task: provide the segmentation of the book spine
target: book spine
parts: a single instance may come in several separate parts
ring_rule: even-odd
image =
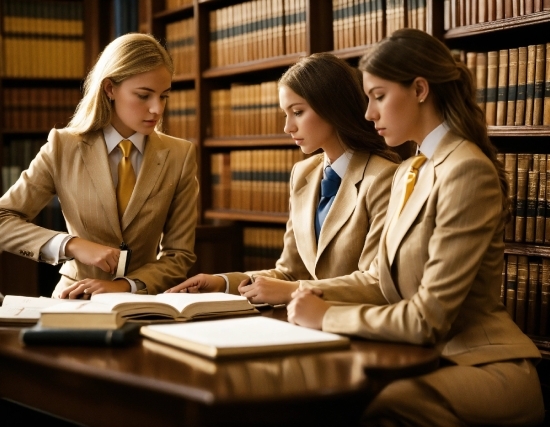
[[[488,126],[494,126],[496,123],[497,90],[498,78],[498,67],[499,51],[488,51],[487,68],[487,79],[486,102],[486,118]]]
[[[518,255],[507,255],[506,294],[506,308],[508,313],[512,319],[515,319],[516,301],[517,278],[518,272]]]
[[[515,321],[519,328],[524,332],[526,328],[525,326],[526,318],[527,296],[528,273],[529,273],[528,264],[528,257],[523,255],[519,255],[517,261],[517,279],[516,298]]]
[[[516,98],[518,78],[518,59],[519,51],[516,47],[509,50],[509,62],[508,85],[506,116],[506,126],[513,126],[515,122],[516,104]]]
[[[538,44],[536,47],[535,73],[534,84],[533,107],[533,125],[543,125],[543,110],[544,96],[545,80],[546,46],[543,44]]]
[[[497,101],[496,124],[498,126],[502,126],[506,124],[506,120],[507,114],[506,110],[507,104],[508,80],[508,49],[503,49],[499,51],[498,73],[497,94]]]

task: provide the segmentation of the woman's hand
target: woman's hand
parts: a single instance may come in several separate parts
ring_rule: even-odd
[[[76,299],[78,298],[87,299],[96,294],[111,292],[130,292],[131,290],[130,284],[126,279],[121,279],[113,281],[94,279],[85,279],[77,282],[68,287],[61,292],[60,298],[65,299]]]
[[[288,320],[290,323],[314,329],[322,330],[322,324],[324,316],[330,306],[327,302],[321,299],[318,295],[322,295],[322,291],[317,289],[308,289],[306,290],[298,290],[293,293],[291,302],[288,304],[287,309]]]
[[[213,292],[225,292],[226,287],[226,283],[223,277],[205,274],[198,274],[175,286],[165,291],[165,293],[170,293],[185,292],[190,293]]]
[[[250,280],[245,280],[241,282],[238,288],[241,295],[247,297],[251,303],[267,303],[272,305],[285,304],[290,302],[292,293],[299,288],[299,282],[293,282],[261,276],[253,276],[253,281],[251,284]]]
[[[75,259],[84,264],[97,267],[106,272],[111,274],[115,274],[117,269],[120,253],[120,249],[102,245],[77,237],[69,239],[65,247],[65,255]]]

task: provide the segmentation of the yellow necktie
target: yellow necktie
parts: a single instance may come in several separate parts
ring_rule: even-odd
[[[118,166],[117,204],[118,206],[119,217],[122,218],[128,204],[136,182],[136,176],[129,156],[133,145],[130,140],[123,140],[118,145],[122,152],[122,158]]]
[[[410,168],[405,177],[405,184],[402,199],[399,208],[396,213],[398,217],[409,198],[414,188],[417,178],[419,169],[424,163],[427,159],[423,154],[419,154],[413,158]]]

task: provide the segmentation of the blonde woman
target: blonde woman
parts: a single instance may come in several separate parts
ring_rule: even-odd
[[[70,123],[63,129],[52,129],[47,142],[20,178],[0,200],[0,249],[39,261],[53,264],[62,263],[60,280],[53,293],[53,297],[68,298],[86,297],[95,293],[120,292],[160,293],[182,281],[195,260],[194,245],[198,185],[196,179],[196,156],[192,143],[160,133],[163,113],[171,87],[173,64],[165,49],[151,36],[143,34],[127,34],[116,39],[107,46],[86,78],[83,97]],[[59,198],[69,234],[39,227],[30,222],[55,195]],[[122,247],[131,249],[130,261],[125,275],[116,274]]]

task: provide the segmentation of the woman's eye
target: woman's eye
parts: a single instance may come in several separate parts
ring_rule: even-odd
[[[381,100],[383,99],[384,95],[378,95],[380,96],[376,96],[375,99],[376,100],[380,101]]]
[[[146,100],[148,97],[148,95],[145,95],[137,94],[138,98],[142,100]]]
[[[294,115],[297,117],[301,115],[302,113],[302,111],[294,111]]]

